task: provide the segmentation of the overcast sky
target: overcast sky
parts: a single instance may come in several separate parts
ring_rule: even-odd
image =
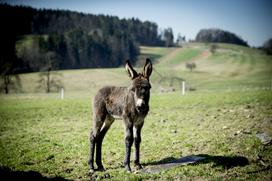
[[[272,37],[272,0],[133,0],[53,0],[12,0],[6,1],[10,4],[22,5],[26,5],[38,8],[65,9],[81,12],[95,14],[101,14],[118,16],[120,18],[138,18],[143,21],[147,20],[156,22],[160,28],[172,27],[175,37],[179,33],[186,36],[186,39],[194,39],[199,30],[205,28],[218,28],[232,32],[241,37],[248,42],[250,46],[260,46],[267,40]]]

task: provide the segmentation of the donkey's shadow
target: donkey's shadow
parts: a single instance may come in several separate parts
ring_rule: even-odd
[[[213,163],[212,167],[217,167],[221,166],[225,169],[227,169],[239,166],[245,166],[249,164],[249,160],[245,157],[239,156],[215,156],[204,154],[200,154],[198,155],[192,155],[180,158],[168,157],[158,161],[151,162],[144,164],[145,168],[144,167],[143,172],[148,173],[156,173],[161,171],[165,169],[167,169],[178,166],[190,164],[196,165],[200,164]]]
[[[70,181],[72,181],[58,176],[53,178],[49,178],[44,176],[40,173],[35,171],[24,171],[14,170],[8,167],[6,167],[0,166],[0,175],[3,181],[4,180],[19,180],[36,181]]]
[[[203,154],[201,155],[197,155],[200,156],[205,157],[205,159],[201,161],[196,163],[197,164],[213,163],[213,167],[221,166],[225,168],[225,169],[229,169],[234,167],[241,166],[239,167],[245,166],[249,164],[249,162],[247,158],[242,156],[214,156]]]

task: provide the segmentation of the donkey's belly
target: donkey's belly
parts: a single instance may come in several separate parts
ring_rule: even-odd
[[[122,117],[122,107],[118,106],[110,105],[108,104],[106,107],[108,114],[114,118],[115,119],[121,119]]]
[[[115,119],[122,119],[122,116],[118,115],[110,115]]]

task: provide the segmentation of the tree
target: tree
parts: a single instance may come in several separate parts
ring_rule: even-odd
[[[210,51],[213,55],[215,53],[218,47],[218,45],[216,44],[211,44],[210,47]]]
[[[60,74],[59,74],[56,72],[52,73],[52,66],[53,68],[56,62],[56,56],[54,52],[47,52],[45,58],[45,70],[47,70],[42,72],[39,74],[38,87],[36,88],[40,89],[44,89],[46,93],[49,93],[54,90],[54,91],[58,91],[62,86],[62,83],[60,79],[58,78]]]
[[[21,80],[18,74],[5,74],[1,75],[1,77],[2,80],[0,85],[0,89],[6,94],[9,94],[10,92],[10,90],[21,91],[22,87],[21,82]]]
[[[188,70],[189,68],[192,73],[192,70],[196,68],[196,65],[193,61],[192,63],[188,62],[186,63],[186,67]]]
[[[176,46],[178,46],[182,47],[182,45],[185,41],[186,43],[186,37],[185,36],[181,36],[180,32],[177,37],[176,44]]]
[[[19,75],[17,73],[17,68],[19,64],[19,60],[16,58],[15,53],[15,44],[16,40],[14,35],[12,34],[13,32],[8,31],[7,27],[3,27],[0,31],[0,40],[1,38],[0,45],[0,51],[1,49],[0,57],[0,74],[1,78],[0,83],[0,89],[6,94],[8,94],[12,88],[13,89],[17,91],[21,89],[21,83]],[[0,19],[3,19],[1,15]]]
[[[172,47],[174,44],[174,38],[172,28],[168,28],[164,30],[163,39],[165,42],[165,46],[168,47]]]
[[[217,43],[221,42],[222,43],[229,43],[236,44],[244,46],[248,46],[247,42],[245,41],[240,37],[233,33],[219,29],[201,29],[196,36],[195,40],[196,42]]]
[[[45,90],[46,93],[49,93],[53,91],[57,91],[62,87],[62,83],[60,79],[56,76],[60,75],[55,72],[56,73],[52,73],[52,69],[49,67],[46,72],[41,72],[39,75],[38,85],[37,89],[40,89]]]
[[[272,53],[272,38],[270,38],[270,39],[265,42],[264,41],[263,47],[266,52],[266,53],[271,55]]]

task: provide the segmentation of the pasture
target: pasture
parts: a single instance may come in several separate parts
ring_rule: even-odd
[[[204,156],[205,160],[192,164],[162,170],[155,173],[146,173],[140,172],[132,174],[127,173],[123,167],[123,163],[125,152],[123,124],[121,120],[116,120],[104,139],[102,150],[102,161],[107,171],[89,175],[87,162],[89,153],[89,131],[92,125],[91,116],[91,100],[96,91],[104,85],[114,84],[120,86],[127,86],[129,81],[124,68],[110,69],[95,69],[59,71],[65,90],[64,100],[60,100],[58,92],[47,94],[36,90],[37,73],[21,74],[22,93],[14,93],[0,96],[0,173],[11,178],[23,177],[48,180],[52,179],[69,180],[109,179],[114,180],[271,180],[272,144],[264,144],[255,136],[260,132],[272,136],[272,101],[271,82],[272,62],[271,56],[264,55],[260,51],[242,47],[222,44],[215,54],[209,53],[209,45],[201,44],[189,44],[181,48],[142,47],[140,58],[153,57],[155,72],[151,75],[152,90],[150,104],[151,110],[147,117],[142,131],[141,156],[141,161],[145,169],[154,166],[167,163],[178,158],[191,155]],[[179,82],[168,83],[173,77],[185,80],[188,87],[192,88],[196,91],[187,91],[185,95],[181,95]],[[192,60],[198,66],[191,72],[186,69],[185,63]],[[161,92],[161,87],[166,89],[170,87],[175,88],[176,92]]]

